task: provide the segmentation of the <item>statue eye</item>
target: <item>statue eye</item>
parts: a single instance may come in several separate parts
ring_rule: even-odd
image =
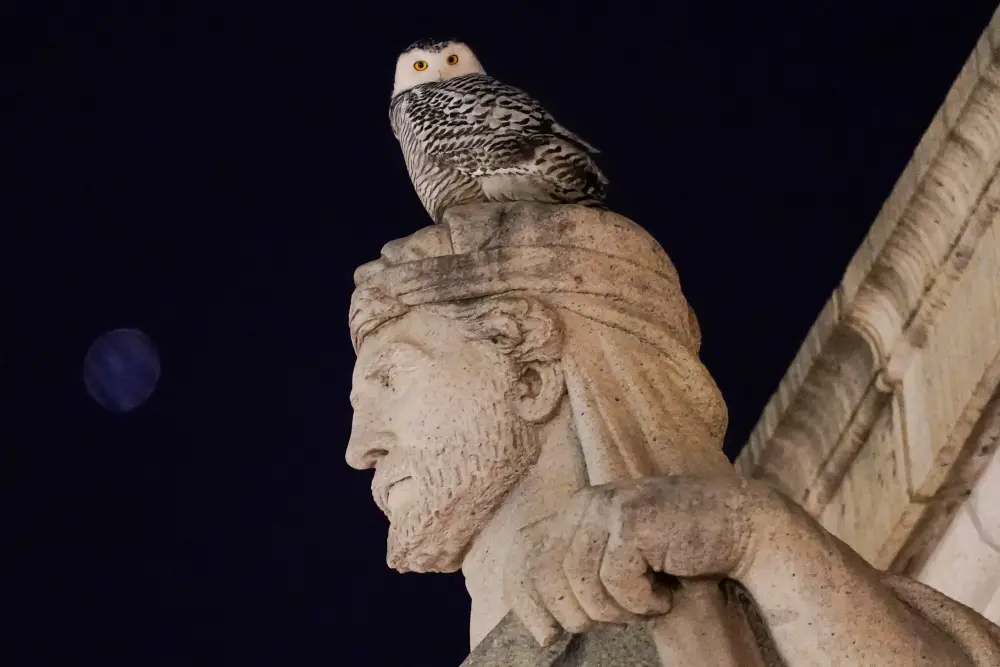
[[[452,54],[447,57],[446,61],[448,65],[454,65],[458,64],[459,60],[459,56]]]
[[[428,62],[420,60],[415,62],[413,66],[415,70],[420,71],[425,71],[428,67]]]

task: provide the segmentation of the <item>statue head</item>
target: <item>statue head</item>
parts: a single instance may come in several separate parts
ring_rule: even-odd
[[[391,520],[388,554],[389,565],[401,570],[450,571],[458,568],[467,544],[506,494],[537,458],[539,445],[533,426],[544,420],[558,404],[564,389],[556,365],[560,330],[549,314],[527,299],[499,297],[463,303],[419,306],[376,330],[359,350],[351,398],[356,411],[347,458],[357,468],[375,467],[372,489],[376,503]]]
[[[590,485],[625,478],[728,467],[721,450],[727,415],[719,392],[697,357],[700,335],[669,259],[654,239],[635,224],[615,214],[583,207],[516,203],[460,206],[450,210],[442,222],[384,246],[381,258],[357,269],[350,318],[352,339],[357,355],[351,399],[355,414],[346,460],[355,468],[376,468],[371,489],[376,502],[390,520],[388,563],[399,571],[455,571],[469,545],[539,458],[543,430],[560,409],[570,415],[565,436],[579,447]]]

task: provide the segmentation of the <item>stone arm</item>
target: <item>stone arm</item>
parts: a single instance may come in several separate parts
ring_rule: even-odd
[[[992,624],[943,596],[932,600],[934,594],[917,582],[880,573],[843,542],[826,531],[805,511],[776,492],[767,489],[753,505],[757,506],[753,520],[743,526],[749,532],[740,562],[728,574],[749,590],[778,650],[790,667],[801,665],[1000,665],[1000,647],[987,629]],[[982,632],[971,635],[960,626],[980,625]]]
[[[672,476],[592,487],[577,493],[566,511],[525,529],[510,561],[505,583],[512,609],[543,646],[554,641],[563,629],[580,633],[596,621],[627,621],[630,617],[666,614],[661,623],[668,626],[672,594],[652,572],[688,579],[727,578],[740,582],[752,596],[773,643],[787,667],[849,665],[980,667],[1000,665],[1000,630],[970,610],[913,581],[880,573],[792,502],[768,486],[726,474],[708,477]]]

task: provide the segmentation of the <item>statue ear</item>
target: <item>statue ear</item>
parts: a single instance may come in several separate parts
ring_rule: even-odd
[[[540,423],[545,421],[556,411],[565,389],[565,385],[561,369],[557,362],[530,362],[522,365],[520,375],[515,384],[515,405],[520,418],[531,423]]]

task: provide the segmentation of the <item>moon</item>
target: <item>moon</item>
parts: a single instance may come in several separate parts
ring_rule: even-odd
[[[159,353],[151,340],[144,332],[137,329],[122,328],[106,332],[97,338],[88,349],[83,366],[83,381],[90,396],[100,405],[109,411],[121,413],[131,411],[147,402],[155,390],[161,374]]]

